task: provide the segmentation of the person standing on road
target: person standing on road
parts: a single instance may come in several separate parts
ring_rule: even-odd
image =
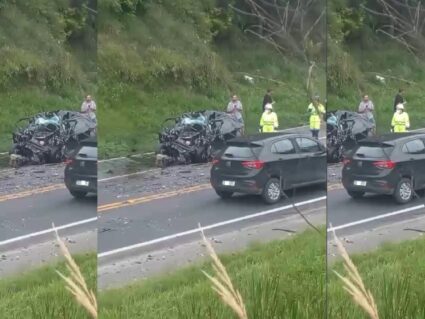
[[[358,108],[358,112],[361,114],[364,114],[371,123],[375,125],[375,121],[373,113],[374,111],[374,105],[372,101],[370,100],[368,95],[366,93],[363,97],[362,101],[360,103]]]
[[[404,105],[400,103],[396,107],[396,111],[392,119],[391,125],[393,128],[393,132],[397,133],[406,132],[408,128],[409,129],[410,125],[410,121],[409,118],[408,113],[404,111]]]
[[[400,88],[398,92],[395,97],[394,102],[394,113],[397,112],[397,107],[399,104],[403,104],[404,106],[405,100],[403,96],[404,90]]]
[[[91,119],[95,119],[96,117],[95,113],[96,111],[96,104],[95,102],[90,95],[87,95],[81,106],[81,113],[87,114]]]
[[[260,121],[260,131],[263,133],[267,133],[274,132],[278,127],[278,119],[277,114],[273,111],[273,107],[271,103],[269,103],[264,106],[265,110],[262,115]]]
[[[316,95],[313,100],[312,103],[309,104],[308,109],[310,116],[309,122],[312,135],[315,139],[319,139],[319,133],[321,125],[321,119],[326,112],[324,106],[320,103],[320,99],[318,95]]]
[[[239,99],[237,95],[233,95],[230,102],[228,104],[226,112],[231,115],[234,119],[242,124],[241,131],[242,136],[244,133],[244,122],[242,114],[243,108],[242,104]]]
[[[272,90],[270,89],[269,88],[264,96],[262,106],[262,112],[266,111],[265,110],[265,106],[268,104],[273,104],[274,102],[272,96]]]

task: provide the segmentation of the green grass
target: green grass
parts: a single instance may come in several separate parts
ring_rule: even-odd
[[[342,109],[357,110],[362,94],[367,93],[375,105],[376,111],[375,116],[377,123],[377,129],[379,133],[389,132],[391,128],[390,124],[393,114],[393,104],[394,98],[400,87],[405,89],[404,95],[407,102],[406,110],[410,116],[412,129],[425,127],[425,115],[423,102],[425,101],[425,91],[421,88],[425,87],[425,62],[416,60],[403,49],[387,42],[377,40],[375,46],[361,50],[357,49],[355,44],[348,49],[351,63],[346,61],[347,71],[354,76],[354,83],[342,85],[338,90],[332,89],[328,91],[328,110]],[[375,73],[386,78],[385,84],[380,83],[375,77]]]
[[[391,319],[407,318],[412,319],[420,319],[425,318],[425,239],[420,239],[412,241],[407,241],[400,244],[385,245],[376,252],[353,256],[354,262],[358,268],[366,286],[373,294],[379,310],[380,318]],[[340,280],[333,274],[329,272],[328,299],[329,319],[357,319],[368,318],[352,301],[348,295],[342,288]],[[343,273],[341,264],[337,264],[335,268],[338,272]]]
[[[0,278],[0,317],[6,319],[38,319],[59,318],[74,319],[89,318],[85,310],[76,303],[70,292],[65,289],[64,281],[56,274],[55,270],[58,270],[67,275],[65,264],[61,262],[54,266],[48,266],[35,270],[27,272],[15,277],[5,278]],[[75,256],[75,259],[81,270],[90,288],[96,291],[97,273],[97,261],[96,254],[92,253]]]
[[[239,95],[245,108],[246,129],[250,133],[258,131],[262,99],[268,87],[274,90],[275,107],[282,129],[308,123],[307,107],[309,100],[305,87],[308,67],[294,58],[282,57],[270,46],[245,34],[233,24],[224,39],[213,41],[209,30],[210,12],[208,7],[219,2],[214,0],[207,2],[186,0],[176,5],[154,1],[147,2],[145,11],[129,16],[116,14],[104,7],[99,18],[99,104],[101,108],[99,115],[99,125],[100,157],[110,157],[154,150],[162,122],[166,117],[176,116],[188,111],[207,109],[224,110],[232,94]],[[319,61],[313,80],[313,90],[324,97],[326,85],[324,67]],[[253,85],[244,80],[243,74],[258,75],[267,79],[256,78]]]
[[[241,293],[247,308],[249,318],[267,319],[278,318],[324,318],[325,246],[324,238],[312,231],[307,231],[291,239],[264,244],[256,244],[244,252],[227,255],[221,257],[234,283]],[[176,271],[170,275],[147,280],[124,288],[106,291],[99,294],[100,317],[106,319],[111,318],[165,318],[169,319],[178,318],[236,318],[233,314],[225,307],[211,288],[211,284],[201,272],[202,269],[212,274],[210,263],[204,264]]]

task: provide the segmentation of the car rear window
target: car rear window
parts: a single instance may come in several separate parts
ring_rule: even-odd
[[[355,153],[355,155],[359,157],[372,158],[384,158],[388,157],[391,153],[393,149],[393,147],[371,146],[360,146]]]
[[[97,158],[97,147],[85,146],[84,146],[79,150],[78,155],[79,156],[81,156],[89,158]]]
[[[260,146],[244,146],[240,145],[242,146],[228,146],[224,152],[224,156],[226,157],[239,158],[250,158],[258,156],[259,153],[261,148]]]

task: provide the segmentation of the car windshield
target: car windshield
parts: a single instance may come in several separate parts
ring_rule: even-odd
[[[387,158],[391,153],[393,149],[393,147],[389,146],[383,146],[385,147],[379,146],[360,146],[355,153],[355,155],[359,157],[372,158]]]
[[[237,146],[233,145],[235,146],[228,146],[224,153],[224,156],[227,157],[244,158],[248,158],[257,157],[259,152],[261,148],[260,146],[249,146],[245,145]]]
[[[88,146],[84,146],[79,150],[78,155],[78,156],[90,158],[97,158],[97,147]]]

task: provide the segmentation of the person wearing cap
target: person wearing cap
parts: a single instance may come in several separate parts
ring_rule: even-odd
[[[392,119],[391,125],[393,128],[393,132],[397,133],[406,132],[407,130],[410,126],[410,122],[409,118],[408,113],[404,111],[404,105],[400,103],[396,107],[396,111]]]
[[[267,103],[264,108],[265,108],[265,110],[262,115],[260,121],[260,131],[264,133],[274,132],[278,127],[278,119],[277,114],[273,111],[273,107],[271,103]]]
[[[320,102],[320,99],[318,95],[316,95],[313,100],[312,103],[310,103],[308,107],[308,111],[310,114],[309,125],[310,123],[310,129],[312,133],[312,136],[317,139],[319,138],[319,133],[321,125],[321,117],[326,113],[325,108]]]

